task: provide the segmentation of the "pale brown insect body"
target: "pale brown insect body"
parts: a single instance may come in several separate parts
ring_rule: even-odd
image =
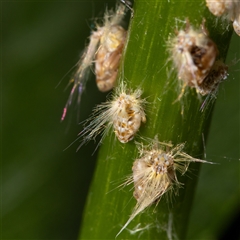
[[[220,16],[225,13],[226,8],[224,0],[206,0],[206,2],[207,6],[210,11],[211,12],[216,16]]]
[[[187,21],[186,29],[178,31],[177,35],[172,41],[170,50],[174,64],[177,68],[178,78],[183,81],[183,85],[193,87],[200,92],[199,86],[203,81],[206,77],[210,71],[215,61],[218,51],[216,46],[214,42],[209,38],[206,30],[202,24],[202,29],[198,30],[194,30]]]
[[[229,19],[233,20],[237,18],[239,16],[240,12],[240,4],[239,0],[206,0],[206,4],[210,12],[216,16],[220,17],[221,16],[224,14],[228,15]]]
[[[103,92],[109,91],[114,87],[121,58],[124,46],[125,46],[126,40],[127,31],[121,26],[127,10],[126,6],[120,3],[117,7],[115,12],[111,10],[106,12],[104,16],[104,20],[102,25],[97,25],[96,30],[92,32],[89,43],[84,52],[81,58],[78,63],[78,69],[75,74],[73,78],[70,82],[74,83],[69,97],[63,111],[62,118],[60,119],[64,120],[67,112],[68,107],[72,104],[73,99],[77,96],[77,102],[80,103],[82,93],[84,90],[88,79],[88,75],[91,69],[92,64],[95,63],[95,72],[97,85],[99,90]]]
[[[233,21],[233,27],[236,33],[236,34],[240,36],[240,13],[237,18]]]
[[[149,145],[143,147],[143,144],[137,143],[140,157],[134,161],[132,169],[133,172],[131,177],[129,177],[125,183],[126,186],[134,182],[134,191],[133,195],[137,201],[137,203],[129,219],[119,232],[117,236],[121,233],[134,218],[146,208],[154,203],[158,203],[163,195],[169,192],[170,194],[173,190],[177,195],[178,189],[182,184],[177,179],[176,171],[178,171],[183,175],[188,169],[190,162],[212,163],[203,160],[194,158],[187,154],[182,151],[185,144],[180,144],[174,147],[172,144],[164,143],[159,142],[156,135],[155,139],[151,140]]]
[[[209,10],[213,15],[220,17],[225,15],[229,20],[233,21],[233,26],[236,33],[240,36],[240,1],[238,0],[206,0],[206,3]]]
[[[176,179],[174,168],[174,161],[172,157],[167,155],[164,151],[154,150],[150,150],[146,155],[142,156],[142,158],[135,160],[132,169],[133,173],[134,191],[133,195],[140,205],[144,202],[146,203],[146,199],[142,199],[144,195],[148,195],[150,201],[153,202],[158,199],[166,192],[171,185]],[[156,195],[152,190],[154,189],[159,189]],[[151,203],[147,204],[150,205]]]
[[[112,107],[112,111],[115,111],[115,114],[113,116],[113,125],[114,131],[116,135],[120,142],[125,143],[133,139],[134,136],[140,127],[140,126],[142,122],[146,122],[146,118],[141,102],[140,97],[142,93],[142,91],[141,90],[137,90],[131,94],[121,93],[121,94],[113,103]]]
[[[83,131],[79,134],[84,138],[83,142],[80,146],[91,139],[95,139],[100,132],[104,137],[112,127],[116,136],[120,142],[125,143],[133,139],[140,127],[142,122],[146,122],[146,116],[144,111],[145,99],[141,99],[142,90],[138,89],[134,91],[127,88],[125,84],[121,82],[119,86],[115,90],[112,99],[102,104],[97,106],[90,119],[86,121],[87,124]]]
[[[121,57],[125,42],[126,36],[126,32],[120,25],[115,25],[110,27],[109,31],[104,35],[101,37],[100,46],[96,54],[95,63],[95,68],[96,80],[99,90],[103,92],[111,90],[114,86],[117,75]]]

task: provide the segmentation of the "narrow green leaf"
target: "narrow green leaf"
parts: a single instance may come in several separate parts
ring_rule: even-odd
[[[177,88],[178,81],[176,75],[172,70],[172,64],[169,60],[169,55],[167,47],[167,40],[170,34],[174,35],[176,29],[185,28],[184,21],[188,18],[191,24],[198,28],[204,19],[211,38],[215,41],[219,49],[221,58],[225,58],[230,40],[232,31],[226,31],[227,24],[215,20],[206,7],[204,1],[161,1],[157,0],[143,1],[138,0],[134,5],[134,17],[131,22],[129,30],[129,38],[120,73],[120,78],[125,81],[129,87],[134,89],[140,87],[143,91],[143,98],[147,98],[147,122],[141,127],[139,135],[152,138],[157,134],[160,141],[169,142],[176,144],[186,142],[185,152],[192,156],[199,158],[203,157],[203,134],[206,138],[212,108],[212,101],[202,113],[200,109],[203,100],[199,100],[195,90],[188,90],[180,102],[173,103],[179,95]],[[100,150],[95,174],[88,198],[79,239],[113,239],[128,219],[131,214],[136,201],[133,196],[133,186],[122,189],[117,188],[131,172],[133,162],[138,156],[137,150],[134,141],[122,145],[111,133],[104,141]],[[186,233],[188,218],[200,164],[194,163],[190,166],[191,172],[187,176],[179,177],[179,181],[185,184],[181,190],[179,196],[174,196],[171,202],[167,202],[163,197],[157,207],[152,206],[137,216],[119,236],[118,239],[136,239],[140,237],[144,239],[173,239],[176,235],[179,239],[183,239]],[[143,227],[143,231],[132,231]],[[135,140],[142,141],[138,135]]]

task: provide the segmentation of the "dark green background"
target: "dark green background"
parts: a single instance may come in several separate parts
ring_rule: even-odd
[[[81,217],[88,188],[94,167],[95,157],[91,155],[95,146],[92,142],[76,153],[77,143],[63,151],[69,144],[75,140],[81,128],[76,119],[76,108],[72,110],[64,122],[60,124],[60,117],[70,89],[64,91],[72,72],[63,77],[78,60],[81,52],[86,44],[94,17],[100,17],[107,5],[106,1],[50,2],[25,2],[21,1],[9,2],[1,2],[1,94],[2,98],[1,159],[1,239],[77,239]],[[188,239],[216,239],[235,215],[240,200],[239,129],[239,99],[240,63],[234,64],[232,60],[240,58],[240,38],[234,34],[227,62],[229,63],[229,76],[226,82],[220,86],[209,137],[206,148],[206,154],[208,160],[220,163],[219,165],[203,165],[196,194],[190,224]],[[105,100],[105,94],[99,94],[93,80],[87,85],[87,90],[83,95],[80,121],[84,120],[89,115],[94,104]],[[109,6],[113,6],[115,1],[110,1]],[[56,88],[62,78],[62,83]]]

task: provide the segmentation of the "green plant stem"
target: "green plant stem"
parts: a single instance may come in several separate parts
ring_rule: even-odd
[[[203,158],[203,136],[206,136],[210,121],[211,111],[213,107],[212,100],[202,113],[200,109],[203,99],[199,99],[194,89],[187,91],[180,102],[173,103],[179,95],[177,88],[178,81],[176,75],[172,69],[172,64],[169,60],[169,55],[166,42],[170,34],[174,35],[176,29],[185,28],[183,21],[187,19],[198,29],[204,18],[206,19],[206,26],[209,31],[210,36],[218,46],[221,58],[225,59],[232,31],[227,31],[225,25],[218,21],[210,14],[203,1],[177,1],[167,0],[163,1],[157,0],[146,1],[136,0],[134,4],[134,16],[129,27],[129,37],[120,72],[120,78],[125,80],[130,88],[135,89],[139,86],[143,91],[143,98],[147,98],[147,122],[140,128],[139,135],[152,138],[158,133],[159,141],[166,142],[170,141],[174,144],[185,142],[186,146],[184,151],[194,157]],[[133,197],[133,186],[122,189],[116,187],[124,182],[124,178],[130,174],[133,162],[138,156],[137,150],[133,140],[125,145],[118,142],[113,134],[109,134],[104,140],[99,153],[97,167],[88,198],[79,239],[113,239],[128,219],[131,214],[136,201]],[[137,216],[119,236],[118,239],[137,239],[140,235],[142,239],[172,239],[176,235],[179,239],[183,239],[186,233],[189,214],[196,184],[199,167],[198,163],[190,164],[191,173],[187,176],[179,177],[179,181],[184,184],[178,195],[173,197],[172,201],[168,202],[163,198],[156,207],[152,206]],[[134,233],[130,232],[137,226],[146,230]],[[141,141],[140,137],[136,136],[136,141]]]

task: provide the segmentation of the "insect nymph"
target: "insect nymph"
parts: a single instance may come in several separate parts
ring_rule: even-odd
[[[177,194],[179,186],[182,185],[177,178],[176,172],[179,171],[183,175],[188,169],[190,162],[212,163],[204,160],[194,158],[182,151],[185,144],[179,144],[174,147],[172,144],[164,143],[159,142],[157,136],[152,140],[150,140],[150,144],[145,146],[143,144],[137,143],[138,148],[140,157],[134,161],[132,169],[132,174],[123,185],[128,185],[132,183],[134,184],[134,191],[133,195],[137,202],[129,219],[117,235],[118,236],[137,215],[142,212],[146,208],[154,203],[158,203],[163,195],[166,193],[170,193],[173,191]]]
[[[104,20],[102,25],[97,25],[96,30],[92,32],[90,38],[89,43],[84,52],[78,63],[78,68],[71,82],[73,82],[73,86],[71,90],[70,95],[64,108],[61,120],[64,120],[68,108],[72,103],[75,97],[77,96],[77,102],[80,103],[82,92],[84,91],[86,84],[88,75],[91,70],[91,66],[95,63],[95,68],[96,82],[99,90],[103,92],[109,91],[114,87],[122,54],[123,50],[126,40],[127,31],[121,26],[126,13],[127,9],[123,4],[119,4],[117,7],[115,12],[111,10],[106,12],[104,16]]]
[[[142,122],[146,122],[146,116],[144,111],[145,99],[141,99],[142,92],[140,89],[132,90],[127,88],[126,83],[125,85],[122,81],[115,89],[111,99],[104,103],[96,107],[90,119],[86,120],[86,125],[83,130],[80,134],[83,138],[83,142],[80,146],[91,139],[95,139],[97,135],[101,133],[103,137],[108,133],[112,127],[116,136],[120,142],[125,143],[133,139],[140,127]]]
[[[233,27],[236,33],[240,36],[240,1],[238,0],[206,0],[206,3],[209,10],[212,14],[219,17],[223,15],[227,16],[228,19],[232,21],[233,21]]]
[[[202,29],[196,30],[192,27],[188,21],[187,21],[185,30],[180,30],[174,38],[169,40],[170,46],[170,51],[171,57],[176,68],[177,69],[178,77],[182,84],[184,89],[185,86],[194,87],[199,94],[205,95],[206,93],[201,89],[201,85],[206,77],[207,77],[213,66],[216,58],[218,54],[218,50],[215,44],[208,36],[207,31],[202,23]]]

